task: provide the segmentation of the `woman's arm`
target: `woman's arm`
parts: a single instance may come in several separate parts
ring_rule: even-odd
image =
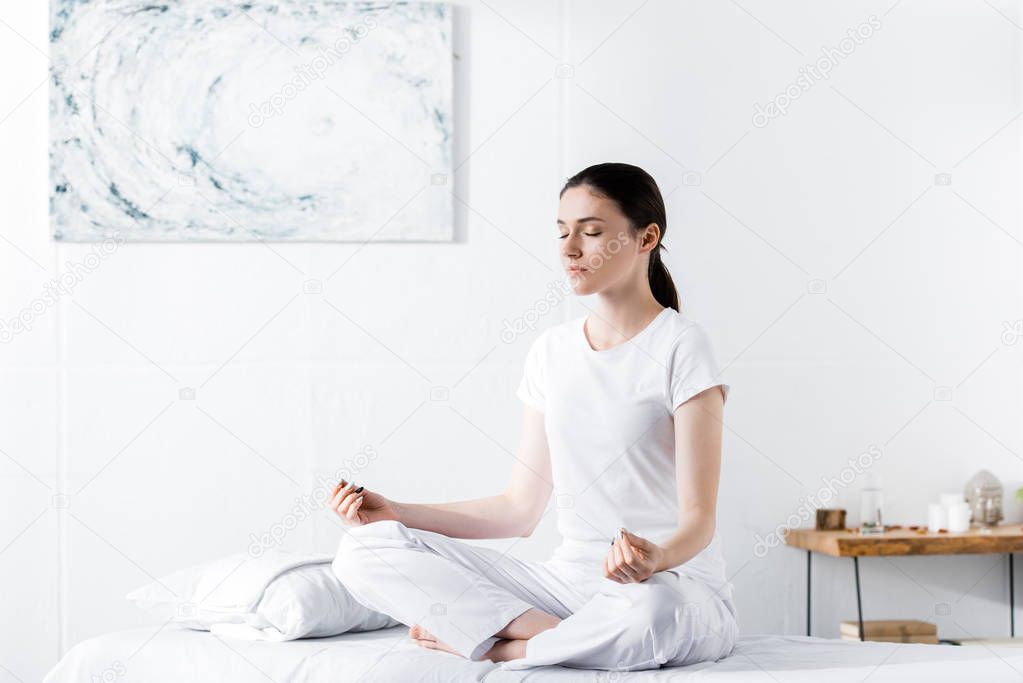
[[[488,497],[444,503],[392,503],[400,521],[407,527],[438,532],[454,538],[477,539],[529,536],[541,518],[552,491],[550,461],[543,413],[527,405],[524,409],[523,428],[508,487],[503,493]]]
[[[676,476],[679,504],[679,529],[660,546],[664,549],[655,571],[661,571],[682,564],[696,555],[710,543],[715,529],[717,495],[720,476],[722,434],[723,396],[721,387],[711,387],[690,399],[678,407],[674,414],[676,463]]]

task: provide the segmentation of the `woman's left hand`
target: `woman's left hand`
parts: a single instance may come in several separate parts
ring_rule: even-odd
[[[642,582],[655,573],[662,560],[664,549],[652,542],[622,529],[622,533],[618,536],[609,550],[605,559],[604,575],[607,578],[620,583]]]

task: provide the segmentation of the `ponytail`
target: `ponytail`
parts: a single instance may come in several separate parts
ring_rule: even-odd
[[[651,252],[648,273],[648,280],[653,296],[662,306],[679,311],[679,303],[677,290],[670,274],[660,257],[660,251],[664,248],[661,242]]]

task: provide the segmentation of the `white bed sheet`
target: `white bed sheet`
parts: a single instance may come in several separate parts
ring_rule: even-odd
[[[732,656],[717,662],[655,670],[621,673],[549,667],[512,671],[490,662],[470,662],[455,655],[422,649],[408,639],[406,626],[325,638],[277,642],[234,640],[173,625],[158,628],[125,630],[89,639],[74,646],[48,675],[43,683],[83,683],[97,680],[121,683],[315,683],[437,681],[484,681],[488,683],[567,681],[588,681],[592,683],[666,681],[681,683],[696,681],[726,682],[803,683],[826,681],[918,681],[1023,681],[1023,649],[1012,647],[961,647],[945,645],[870,643],[795,636],[742,636]]]

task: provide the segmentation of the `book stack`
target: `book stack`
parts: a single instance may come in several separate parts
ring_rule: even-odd
[[[864,630],[864,640],[903,643],[923,643],[938,644],[936,625],[928,622],[916,620],[865,620],[863,624]],[[840,635],[842,640],[859,640],[859,622],[854,620],[840,622]]]

